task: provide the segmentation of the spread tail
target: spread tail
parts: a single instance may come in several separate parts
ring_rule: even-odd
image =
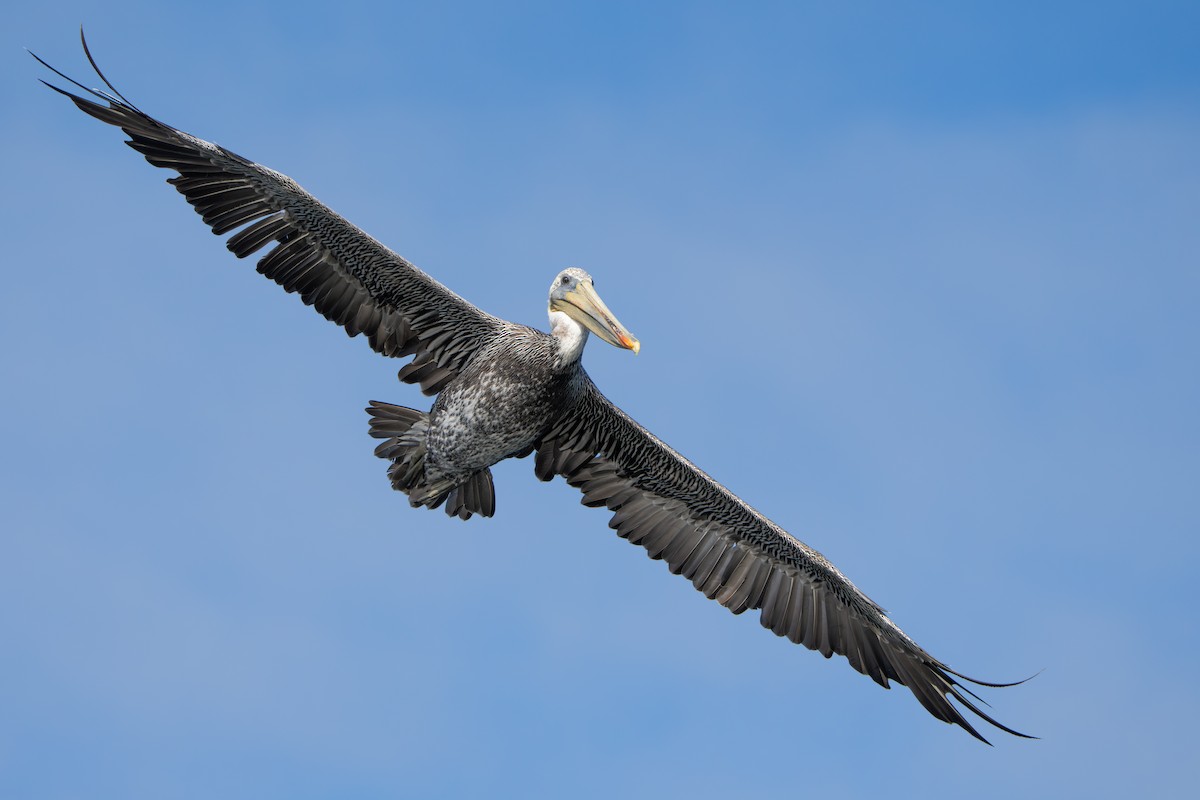
[[[428,482],[425,474],[426,434],[429,424],[429,414],[408,408],[371,400],[367,411],[370,415],[370,436],[385,440],[375,450],[375,455],[393,462],[387,471],[393,488],[406,494],[412,507],[424,506],[433,509],[445,504],[445,513],[466,520],[476,513],[486,517],[493,516],[495,509],[494,486],[489,468],[472,473],[464,479],[460,476],[445,476]]]

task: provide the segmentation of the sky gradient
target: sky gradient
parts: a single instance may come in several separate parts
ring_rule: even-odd
[[[68,2],[5,14],[0,124],[8,156],[4,191],[6,310],[0,317],[4,459],[0,572],[0,797],[814,797],[1182,796],[1194,791],[1200,490],[1200,9],[1193,3],[859,4],[835,11],[813,4],[581,3],[281,4],[250,6],[214,0],[201,6]],[[288,174],[328,205],[488,312],[544,328],[546,286],[568,264],[590,270],[605,301],[644,345],[638,357],[592,340],[584,361],[600,388],[634,418],[834,563],[930,652],[972,677],[1032,682],[984,694],[997,718],[1041,741],[991,735],[993,749],[928,716],[903,686],[887,693],[847,666],[770,636],[751,613],[735,618],[614,535],[563,483],[539,484],[527,459],[496,467],[497,517],[466,523],[412,508],[389,487],[362,409],[371,398],[424,408],[430,401],[394,379],[400,363],[381,358],[238,261],[120,136],[36,83],[45,73],[22,47],[93,86],[76,39],[80,22],[110,80],[147,113]]]

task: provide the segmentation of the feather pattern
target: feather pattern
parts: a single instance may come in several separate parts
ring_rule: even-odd
[[[437,393],[505,323],[481,311],[320,203],[291,179],[224,148],[182,132],[147,115],[123,97],[101,72],[84,43],[85,54],[108,91],[88,88],[37,59],[92,99],[46,84],[70,99],[85,113],[121,129],[130,137],[127,143],[153,165],[179,173],[168,180],[187,200],[218,236],[246,226],[228,239],[227,248],[241,259],[276,243],[259,261],[257,270],[345,329],[350,336],[365,334],[372,348],[386,356],[416,355],[429,369],[402,374],[402,380],[420,384],[427,394]]]
[[[178,173],[169,180],[217,235],[228,235],[227,248],[241,259],[264,250],[256,269],[353,335],[364,334],[373,348],[386,356],[414,358],[399,371],[399,379],[438,397],[430,413],[372,401],[371,435],[383,440],[375,454],[390,461],[388,476],[415,506],[439,507],[463,520],[496,511],[490,465],[535,452],[534,472],[543,481],[558,475],[582,492],[582,504],[611,511],[610,528],[735,614],[757,608],[763,628],[826,656],[843,655],[852,667],[888,689],[891,680],[906,686],[931,714],[985,741],[955,703],[1002,731],[1025,736],[997,722],[977,705],[978,698],[959,680],[986,686],[1007,686],[970,679],[927,654],[823,556],[771,522],[620,411],[596,389],[578,362],[588,331],[554,308],[592,278],[576,268],[562,272],[551,291],[552,335],[509,323],[480,311],[317,201],[288,177],[151,118],[123,97],[101,73],[84,44],[85,54],[109,91],[89,89],[43,63],[92,99],[52,86],[86,113],[127,133],[130,145],[152,164]],[[635,350],[639,345],[599,305],[589,329],[608,341]]]
[[[888,618],[883,608],[871,600],[823,556],[771,522],[611,404],[584,374],[584,386],[573,406],[563,410],[557,423],[538,444],[534,471],[544,481],[558,474],[583,492],[582,504],[611,510],[610,526],[624,539],[644,547],[651,558],[667,560],[670,571],[690,579],[698,590],[736,614],[758,608],[763,627],[828,657],[844,655],[852,667],[888,689],[890,680],[905,685],[934,717],[959,726],[986,742],[951,699],[984,721],[1008,733],[1032,739],[998,722],[979,707],[961,680],[988,686],[1008,686],[969,679],[928,654]]]

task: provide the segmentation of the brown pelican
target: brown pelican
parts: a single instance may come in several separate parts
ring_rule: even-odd
[[[107,89],[90,89],[40,62],[93,99],[46,84],[72,100],[82,111],[127,133],[129,144],[153,165],[179,173],[169,180],[218,236],[230,234],[226,246],[240,259],[267,248],[256,269],[353,335],[364,334],[373,349],[386,356],[414,358],[399,371],[399,379],[438,397],[429,413],[371,401],[370,435],[383,440],[375,454],[390,461],[389,478],[414,506],[438,507],[465,520],[475,514],[491,517],[495,508],[490,467],[501,460],[535,453],[535,475],[545,482],[559,475],[583,493],[582,504],[611,511],[610,527],[735,614],[757,608],[763,627],[830,658],[835,652],[886,689],[892,680],[908,687],[929,714],[986,741],[951,700],[1002,731],[1025,737],[988,716],[962,681],[992,687],[1015,685],[971,680],[928,654],[821,554],[778,527],[623,413],[600,393],[580,364],[590,333],[616,347],[639,351],[639,343],[605,306],[586,271],[570,267],[555,277],[549,293],[550,334],[496,318],[478,309],[320,203],[288,177],[154,119],[125,99],[100,71],[84,43],[86,56]]]

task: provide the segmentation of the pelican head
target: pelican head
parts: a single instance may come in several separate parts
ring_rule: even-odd
[[[640,343],[615,317],[596,293],[592,277],[582,269],[572,267],[564,270],[553,280],[549,296],[549,310],[552,324],[557,328],[555,312],[564,314],[608,343],[620,348],[633,350],[636,355],[640,349]]]

